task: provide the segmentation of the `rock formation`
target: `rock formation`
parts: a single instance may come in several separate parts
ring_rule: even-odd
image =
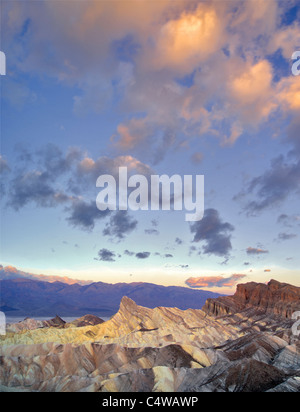
[[[88,325],[80,327],[82,320],[62,328],[53,326],[7,333],[7,335],[0,338],[0,391],[68,391],[132,392],[136,391],[157,392],[212,392],[293,392],[300,391],[300,342],[292,333],[291,327],[294,321],[290,319],[289,310],[299,309],[298,289],[272,281],[267,285],[251,284],[239,285],[233,297],[211,300],[205,305],[204,310],[168,308],[162,307],[151,309],[139,306],[126,296],[122,299],[118,313],[107,322],[94,324],[95,318]]]
[[[203,309],[206,313],[216,316],[221,316],[239,312],[249,307],[255,307],[257,311],[281,316],[285,318],[291,318],[293,312],[299,310],[300,294],[300,288],[288,284],[277,282],[276,280],[272,280],[266,285],[252,282],[238,285],[234,296],[220,297],[216,299],[207,299],[206,303]]]
[[[53,327],[60,328],[77,327],[81,327],[91,325],[96,325],[105,322],[100,318],[94,315],[85,315],[80,318],[74,320],[74,321],[67,323],[63,319],[56,315],[56,317],[49,320],[38,320],[27,318],[20,322],[7,324],[6,329],[7,332],[11,332],[15,333],[28,330],[33,330],[43,328]]]

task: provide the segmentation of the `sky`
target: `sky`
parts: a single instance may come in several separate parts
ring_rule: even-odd
[[[59,275],[105,282],[151,282],[164,285],[176,285],[211,290],[221,293],[234,293],[237,283],[264,282],[274,279],[300,286],[300,215],[299,204],[300,182],[300,76],[292,75],[293,53],[300,49],[300,2],[295,0],[279,1],[272,0],[226,1],[75,0],[5,1],[1,2],[1,50],[6,54],[6,75],[1,77],[1,146],[0,150],[1,264],[38,274]],[[100,175],[108,174],[117,178],[119,167],[127,167],[130,176],[138,174],[150,179],[151,175],[205,175],[204,219],[194,222],[185,221],[185,211],[144,211],[97,210],[96,199],[99,192],[95,182]]]

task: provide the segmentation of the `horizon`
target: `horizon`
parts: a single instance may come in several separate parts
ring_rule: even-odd
[[[300,287],[300,215],[299,204],[300,182],[300,76],[297,58],[300,45],[300,4],[296,1],[249,2],[208,0],[140,2],[136,1],[105,2],[89,0],[76,3],[76,8],[66,1],[21,2],[1,1],[1,56],[5,57],[5,70],[1,71],[0,232],[1,263],[29,273],[98,281],[113,284],[139,282],[191,288],[233,295],[237,284],[251,282],[266,283],[269,278]],[[186,221],[186,210],[176,210],[177,197],[169,192],[169,210],[131,210],[142,204],[142,194],[148,195],[148,186],[137,189],[132,208],[122,210],[122,201],[116,201],[111,209],[98,210],[97,203],[99,177],[108,175],[120,184],[119,172],[125,169],[129,179],[140,175],[140,181],[149,182],[153,176],[204,176],[204,212],[202,220]],[[201,215],[202,205],[200,199],[194,210]]]
[[[293,286],[300,287],[300,284],[294,284],[278,280],[274,277],[270,277],[266,280],[262,282],[257,282],[253,280],[246,280],[238,282],[233,286],[227,287],[222,286],[216,287],[215,286],[211,287],[208,285],[199,286],[194,288],[187,282],[180,284],[165,284],[153,281],[138,280],[134,281],[125,279],[120,281],[112,282],[102,279],[92,279],[76,278],[65,275],[66,276],[51,274],[47,275],[38,271],[28,272],[10,265],[4,266],[0,264],[0,271],[6,269],[10,269],[16,272],[21,272],[23,274],[14,278],[2,279],[0,277],[0,280],[27,279],[37,281],[53,283],[57,282],[66,284],[67,285],[78,284],[81,286],[86,286],[95,283],[102,283],[110,285],[127,284],[129,285],[134,284],[148,284],[166,287],[181,287],[194,290],[201,290],[204,292],[208,292],[217,293],[221,295],[231,295],[235,294],[238,285],[252,282],[264,284],[268,284],[272,281],[276,281],[281,283],[288,284]],[[36,278],[31,278],[30,275],[36,276]],[[82,281],[85,283],[78,283]],[[205,278],[209,280],[209,277]]]

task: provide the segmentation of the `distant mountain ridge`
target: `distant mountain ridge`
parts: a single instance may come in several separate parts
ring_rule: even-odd
[[[86,285],[94,282],[91,280],[86,280],[73,279],[66,276],[47,275],[39,274],[34,274],[27,272],[22,271],[12,266],[3,267],[3,265],[0,265],[0,280],[23,278],[48,282],[52,283],[53,282],[60,282],[68,284],[74,284],[76,283],[82,285]]]
[[[175,286],[164,286],[148,283],[123,283],[111,284],[100,282],[96,282],[86,285],[74,284],[70,285],[62,282],[56,282],[52,283],[24,278],[10,279],[0,280],[1,299],[0,304],[0,310],[12,316],[54,316],[58,314],[62,316],[82,316],[87,313],[106,317],[115,314],[118,310],[123,296],[127,296],[132,299],[138,304],[151,308],[162,306],[167,307],[176,307],[182,310],[189,309],[201,309],[208,298],[218,298],[220,294],[202,290],[197,290]]]

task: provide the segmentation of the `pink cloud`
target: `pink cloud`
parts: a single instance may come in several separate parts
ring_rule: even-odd
[[[235,285],[238,281],[246,277],[246,275],[242,274],[235,274],[233,275],[225,278],[221,276],[199,277],[191,277],[184,282],[190,287],[193,288],[208,288],[217,287],[221,288],[226,287],[231,287]]]

